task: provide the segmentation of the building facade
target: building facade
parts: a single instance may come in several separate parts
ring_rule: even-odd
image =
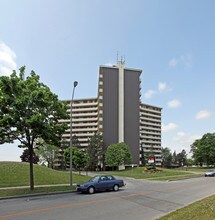
[[[104,148],[107,148],[110,144],[124,142],[129,145],[132,156],[132,163],[138,166],[143,164],[143,158],[147,158],[149,151],[154,154],[156,165],[161,165],[161,108],[141,103],[141,83],[140,76],[143,70],[126,68],[123,61],[119,61],[116,66],[100,66],[99,71],[98,90],[98,94],[97,98],[82,99],[74,100],[72,110],[72,132],[78,139],[82,148],[87,148],[89,138],[93,136],[96,131],[103,134]],[[59,122],[65,122],[68,124],[69,128],[63,136],[65,141],[70,141],[70,120],[62,120]],[[70,110],[71,100],[64,100],[68,105],[68,113],[70,116]]]

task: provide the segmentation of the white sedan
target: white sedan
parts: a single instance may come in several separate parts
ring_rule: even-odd
[[[210,176],[214,176],[215,178],[215,170],[207,170],[209,171],[205,172],[205,177]]]

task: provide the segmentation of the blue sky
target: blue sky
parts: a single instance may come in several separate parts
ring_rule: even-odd
[[[17,1],[9,0],[0,0],[0,75],[8,75],[12,69],[17,69],[23,65],[27,66],[27,74],[32,68],[60,99],[71,99],[72,84],[75,79],[79,82],[75,96],[77,98],[97,97],[98,67],[103,64],[115,64],[117,51],[125,58],[127,67],[143,69],[142,80],[142,102],[163,108],[162,119],[163,128],[162,135],[162,145],[178,152],[185,148],[188,153],[192,142],[207,132],[215,132],[214,126],[215,122],[215,106],[214,102],[215,86],[215,68],[214,64],[215,56],[215,15],[214,11],[215,1],[211,0],[199,1],[192,0],[188,1],[182,0],[147,0],[126,0],[81,0],[77,1],[67,0],[31,0],[21,0]],[[20,160],[21,150],[15,145],[0,145],[0,160]]]

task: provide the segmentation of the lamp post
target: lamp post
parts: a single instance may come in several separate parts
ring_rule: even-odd
[[[73,100],[74,96],[75,88],[78,84],[77,80],[76,82],[75,80],[73,86],[72,98],[71,102],[71,106],[70,111],[71,109],[70,116],[70,186],[72,186],[73,179],[72,178],[72,110]]]

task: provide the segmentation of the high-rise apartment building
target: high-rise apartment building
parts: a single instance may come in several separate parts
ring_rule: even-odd
[[[143,162],[143,157],[152,151],[155,156],[156,165],[161,165],[161,108],[141,103],[141,83],[140,76],[143,70],[127,68],[124,66],[124,62],[119,61],[116,66],[100,66],[99,71],[98,90],[98,94],[97,98],[81,99],[77,99],[73,101],[72,115],[73,117],[72,132],[79,140],[81,147],[86,148],[88,145],[88,139],[93,136],[96,131],[103,135],[104,147],[107,148],[110,144],[124,142],[129,145],[132,156],[132,164],[141,165]],[[66,141],[70,141],[70,130],[69,128],[63,136]],[[70,114],[70,108],[71,100],[65,100],[68,104],[68,114]],[[63,120],[60,122],[66,122],[70,127],[70,120]]]

